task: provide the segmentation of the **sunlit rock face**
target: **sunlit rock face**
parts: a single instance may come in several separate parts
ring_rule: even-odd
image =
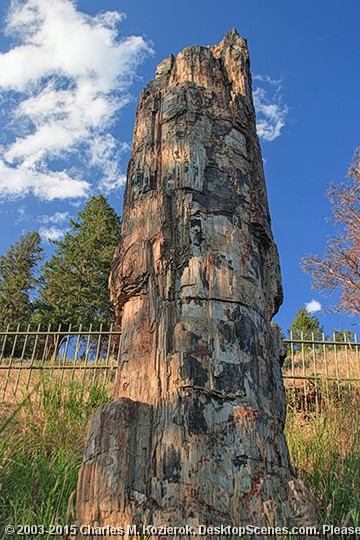
[[[260,148],[256,132],[247,44],[234,29],[215,47],[188,47],[175,58],[171,55],[159,65],[155,77],[142,92],[138,106],[124,204],[121,243],[115,255],[110,280],[110,289],[122,333],[121,354],[116,395],[117,400],[98,411],[92,419],[78,489],[78,511],[81,522],[109,525],[124,523],[239,525],[292,521],[304,523],[313,520],[312,501],[306,489],[292,474],[284,433],[285,397],[281,374],[281,345],[269,326],[283,299],[277,249],[272,236]]]

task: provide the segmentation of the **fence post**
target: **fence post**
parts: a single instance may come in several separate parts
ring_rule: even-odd
[[[63,368],[65,368],[66,364],[67,356],[70,342],[71,338],[71,329],[72,325],[70,322],[69,327],[67,333],[66,340],[66,344],[64,353]],[[62,369],[61,380],[61,386],[63,383],[63,381],[65,370],[66,369]],[[61,363],[61,358],[60,361]]]
[[[18,333],[20,328],[20,324],[18,324],[17,327],[16,333],[14,337],[14,341],[12,347],[10,355],[9,363],[7,373],[5,384],[3,389],[3,393],[2,400],[4,400],[10,376],[13,360],[14,355],[18,336]]]
[[[35,340],[33,348],[32,355],[29,367],[29,372],[26,386],[26,390],[28,391],[32,374],[32,369],[34,365],[36,352],[39,335],[39,334],[41,326],[39,323],[36,333],[35,331]]]
[[[350,346],[350,335],[348,342],[346,339],[345,331],[343,334],[343,338],[345,345],[344,344],[345,350],[346,366],[348,382],[348,386],[350,391],[351,391],[351,382],[350,369],[349,360],[348,349]]]
[[[320,411],[319,410],[318,393],[317,372],[316,352],[315,343],[314,344],[315,339],[314,332],[312,332],[311,335],[313,343],[312,344],[313,365],[314,369],[314,380],[315,400],[316,412]]]
[[[61,322],[58,326],[58,330],[57,330],[55,343],[54,347],[53,358],[51,366],[50,378],[50,382],[52,381],[55,365],[56,360],[58,351],[59,343],[59,339],[61,344],[60,335],[61,337],[61,329],[62,327]]]
[[[293,390],[295,396],[296,391],[295,372],[294,352],[293,332],[290,329],[290,337],[291,343],[290,347],[291,353],[291,370],[293,378]]]
[[[113,331],[113,323],[111,323],[110,328],[110,330],[108,344],[106,353],[105,368],[103,383],[103,385],[105,385],[107,380],[108,375],[108,371],[109,359],[111,348],[112,335]]]
[[[81,335],[82,329],[82,323],[80,323],[79,328],[79,332],[76,343],[73,361],[72,378],[71,380],[74,381],[75,369],[77,359],[81,341],[82,337],[82,333]]]
[[[100,354],[101,348],[102,333],[103,329],[103,324],[101,323],[100,325],[98,338],[96,351],[95,364],[94,372],[93,377],[93,381],[92,379],[93,385],[95,382],[95,378],[97,374],[97,368]]]
[[[306,377],[307,379],[306,371],[305,350],[304,338],[304,334],[302,330],[301,332],[301,355],[302,361],[303,375],[303,379],[304,399],[304,410],[307,411],[307,390]]]
[[[340,385],[339,376],[338,363],[337,350],[336,335],[334,330],[333,334],[334,348],[335,369],[336,382],[338,391],[338,396],[340,396]]]
[[[84,389],[85,385],[86,367],[91,346],[92,325],[92,323],[91,322],[89,328],[88,332],[86,348],[84,362],[84,366],[82,382],[82,389]]]
[[[25,337],[21,355],[19,367],[17,375],[17,377],[14,389],[14,397],[16,397],[17,390],[21,372],[22,371],[21,367],[23,366],[23,363],[25,355],[26,348],[30,330],[30,324],[28,324]]]
[[[7,325],[6,333],[4,337],[4,342],[3,340],[2,348],[0,356],[0,366],[2,363],[3,358],[5,351],[6,343],[8,335],[10,324]]]
[[[325,334],[324,332],[322,333],[323,345],[324,364],[325,370],[326,389],[326,393],[327,399],[329,396],[329,382],[328,369],[327,356],[327,352],[325,340]]]

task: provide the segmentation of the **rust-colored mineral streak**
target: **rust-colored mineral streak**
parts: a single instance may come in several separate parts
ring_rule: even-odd
[[[281,373],[281,346],[269,323],[283,300],[277,249],[272,236],[260,148],[256,132],[247,43],[233,29],[216,47],[188,47],[175,58],[171,56],[160,63],[155,77],[141,94],[137,111],[131,159],[129,163],[122,226],[122,240],[113,263],[110,287],[122,333],[116,401],[99,409],[91,420],[83,465],[80,471],[77,504],[79,521],[97,526],[138,524],[170,525],[229,525],[281,523],[308,523],[314,519],[312,500],[305,486],[293,476],[284,432],[285,397]]]

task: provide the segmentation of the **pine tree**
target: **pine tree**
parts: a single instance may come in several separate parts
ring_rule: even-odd
[[[292,337],[292,339],[304,339],[309,340],[313,339],[317,340],[321,340],[323,336],[323,328],[320,323],[316,315],[311,315],[305,308],[301,307],[295,315],[294,320],[290,326],[289,333]]]
[[[15,325],[29,322],[34,310],[33,294],[37,283],[35,276],[38,264],[43,259],[43,250],[41,246],[41,238],[37,232],[31,232],[24,236],[20,237],[19,241],[12,245],[10,247],[6,254],[0,257],[0,327],[3,328],[10,324]]]
[[[356,336],[354,331],[347,329],[342,330],[338,330],[334,329],[332,338],[336,341],[342,341],[350,342],[355,341]]]
[[[108,280],[113,253],[120,240],[120,218],[108,203],[104,196],[93,197],[78,214],[77,221],[70,220],[70,231],[66,233],[63,240],[54,242],[56,246],[55,252],[51,259],[43,266],[42,279],[43,285],[40,294],[39,307],[36,320],[43,323],[63,324],[77,326],[81,323],[86,326],[112,323],[114,319],[113,307],[109,299]]]

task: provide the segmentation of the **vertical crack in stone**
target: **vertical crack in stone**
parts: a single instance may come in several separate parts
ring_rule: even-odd
[[[128,167],[122,226],[122,240],[113,262],[110,289],[122,333],[121,357],[115,401],[96,413],[91,420],[83,465],[80,471],[77,504],[80,522],[103,526],[129,523],[236,525],[251,523],[310,523],[315,519],[313,502],[305,486],[293,476],[284,434],[285,398],[280,366],[281,345],[269,323],[283,301],[277,248],[273,240],[259,142],[256,133],[247,42],[232,29],[218,46],[191,47],[163,61],[140,97],[134,131],[132,155]]]

